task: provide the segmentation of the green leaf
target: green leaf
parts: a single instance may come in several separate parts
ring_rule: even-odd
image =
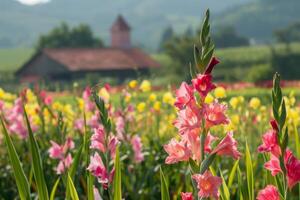
[[[94,185],[93,182],[94,184],[94,176],[89,172],[88,171],[87,180],[87,199],[90,200],[94,200],[94,193],[93,189]]]
[[[286,110],[285,101],[284,100],[282,101],[281,112],[279,124],[281,128],[284,126],[286,119]]]
[[[77,169],[80,163],[80,159],[83,149],[83,144],[82,144],[79,149],[77,153],[76,154],[71,167],[70,170],[70,176],[72,179],[73,181],[74,179],[74,177]]]
[[[114,167],[115,167],[115,172],[113,186],[113,191],[114,191],[113,195],[113,199],[116,200],[122,200],[122,196],[121,179],[121,170],[119,154],[119,147],[117,147],[116,151]]]
[[[44,173],[43,169],[42,162],[38,145],[33,135],[33,134],[27,114],[24,106],[23,105],[25,119],[26,121],[29,137],[29,148],[31,153],[33,169],[34,176],[36,183],[38,194],[40,200],[48,200],[49,198],[47,186],[45,180]]]
[[[29,200],[30,198],[30,189],[29,184],[21,165],[19,158],[12,141],[8,133],[2,117],[1,118],[1,122],[3,130],[5,141],[7,148],[9,156],[10,161],[13,169],[14,175],[16,182],[18,190],[19,195],[21,200]]]
[[[247,142],[246,143],[246,147],[245,162],[246,168],[247,182],[248,192],[248,196],[250,200],[254,199],[254,182],[253,167],[252,162],[251,155]]]
[[[220,171],[219,169],[222,180],[222,184],[221,188],[222,188],[221,192],[221,196],[223,200],[230,200],[230,193],[227,185],[221,170]]]
[[[234,166],[233,166],[228,179],[228,188],[231,188],[232,185],[236,174],[237,168],[239,164],[239,160],[237,160],[236,162],[235,160]]]
[[[161,168],[160,169],[161,188],[161,200],[170,200],[169,192],[167,183],[165,177]]]
[[[215,156],[216,158],[216,153],[212,153],[214,154],[211,154],[204,160],[203,161],[201,164],[200,169],[200,174],[202,174],[207,170],[214,160]]]
[[[78,194],[75,187],[71,177],[68,172],[67,183],[67,190],[69,193],[72,200],[79,200]]]
[[[192,171],[192,173],[198,173],[199,169],[199,167],[196,163],[195,161],[190,158],[189,160],[189,164]]]
[[[58,178],[55,183],[52,189],[50,196],[50,200],[54,200],[57,188],[60,181],[60,178]]]

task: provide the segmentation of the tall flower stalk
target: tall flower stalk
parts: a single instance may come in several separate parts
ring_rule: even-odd
[[[195,190],[199,199],[210,198],[219,199],[219,188],[222,183],[222,178],[213,175],[209,168],[217,155],[221,156],[226,155],[238,160],[241,155],[237,148],[237,142],[233,137],[233,132],[228,132],[224,138],[212,149],[211,144],[219,139],[211,134],[211,128],[217,126],[228,124],[229,120],[226,115],[227,105],[220,103],[216,100],[210,103],[205,102],[206,96],[217,87],[213,82],[212,70],[219,63],[218,59],[214,56],[214,46],[211,40],[210,34],[209,11],[207,11],[200,36],[200,47],[195,45],[194,50],[195,66],[190,68],[192,77],[191,84],[183,82],[180,87],[176,92],[176,100],[175,105],[178,109],[178,116],[173,125],[178,129],[180,140],[174,138],[167,144],[163,146],[168,155],[165,161],[167,165],[179,162],[189,162],[193,181],[195,186]],[[190,193],[182,193],[182,199],[193,199]]]
[[[276,73],[273,79],[272,102],[273,115],[274,119],[270,121],[271,127],[273,127],[262,136],[263,144],[258,147],[258,151],[262,153],[266,153],[270,154],[270,160],[265,163],[264,167],[271,172],[272,175],[275,176],[276,182],[276,187],[271,185],[268,186],[258,194],[258,199],[262,200],[262,194],[269,193],[272,195],[277,194],[277,199],[281,198],[285,200],[289,198],[289,192],[300,180],[300,161],[294,156],[292,152],[288,147],[289,132],[286,123],[286,107],[285,103],[280,86],[280,75]]]

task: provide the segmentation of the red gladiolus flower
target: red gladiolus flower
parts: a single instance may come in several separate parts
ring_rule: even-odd
[[[199,174],[196,174],[191,177],[197,182],[197,188],[199,189],[198,196],[202,198],[206,198],[211,197],[217,199],[219,199],[219,194],[218,190],[221,184],[222,184],[222,179],[219,177],[215,176],[214,177],[208,169],[203,175]]]
[[[169,144],[164,145],[165,152],[166,151],[168,154],[168,156],[165,161],[166,164],[171,164],[176,163],[180,161],[188,161],[190,156],[191,156],[191,152],[189,148],[187,147],[186,142],[182,141],[179,142],[174,139],[172,139],[169,143]]]
[[[202,100],[204,100],[208,93],[217,87],[212,83],[212,76],[210,74],[206,74],[202,75],[203,74],[198,74],[196,78],[194,79],[192,79],[192,83],[195,89],[196,90],[198,91],[202,98]]]
[[[280,200],[280,196],[278,191],[276,187],[272,185],[268,185],[266,188],[260,191],[256,199],[259,200]]]
[[[223,104],[220,104],[216,101],[210,104],[204,104],[203,109],[204,117],[206,121],[206,127],[209,128],[216,125],[227,124],[229,123],[229,120],[225,114],[226,110],[227,110],[227,106]]]
[[[212,153],[216,153],[218,155],[224,155],[231,156],[235,159],[239,159],[241,157],[241,153],[238,151],[237,146],[237,142],[233,137],[233,132],[229,132],[222,140],[217,146]]]
[[[218,64],[219,64],[219,61],[216,57],[212,57],[212,58],[204,73],[205,74],[211,74],[212,71],[214,67]]]
[[[258,151],[262,153],[263,152],[269,152],[278,157],[281,153],[281,152],[280,148],[278,144],[277,133],[275,130],[270,130],[264,134],[262,138],[263,140],[263,144],[258,147]]]
[[[176,92],[176,100],[174,104],[177,108],[182,109],[187,105],[196,99],[194,97],[193,87],[189,85],[185,82],[183,82],[180,87]]]
[[[192,193],[189,192],[185,193],[181,192],[181,199],[184,200],[193,200],[194,199]]]

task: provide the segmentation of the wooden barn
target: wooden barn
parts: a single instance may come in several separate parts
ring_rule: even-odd
[[[16,76],[23,82],[36,82],[42,80],[70,80],[80,78],[84,78],[88,73],[97,74],[102,77],[110,77],[118,79],[119,83],[128,78],[134,78],[138,75],[148,75],[151,68],[157,68],[161,65],[153,59],[139,48],[132,47],[131,43],[130,34],[131,29],[122,16],[119,16],[111,28],[111,47],[107,48],[70,48],[48,49],[44,49],[38,52],[16,72]]]

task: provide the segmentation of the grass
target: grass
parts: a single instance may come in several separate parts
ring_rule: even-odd
[[[34,50],[30,48],[17,48],[15,49],[0,49],[0,71],[5,72],[14,72],[32,56],[34,52]]]

